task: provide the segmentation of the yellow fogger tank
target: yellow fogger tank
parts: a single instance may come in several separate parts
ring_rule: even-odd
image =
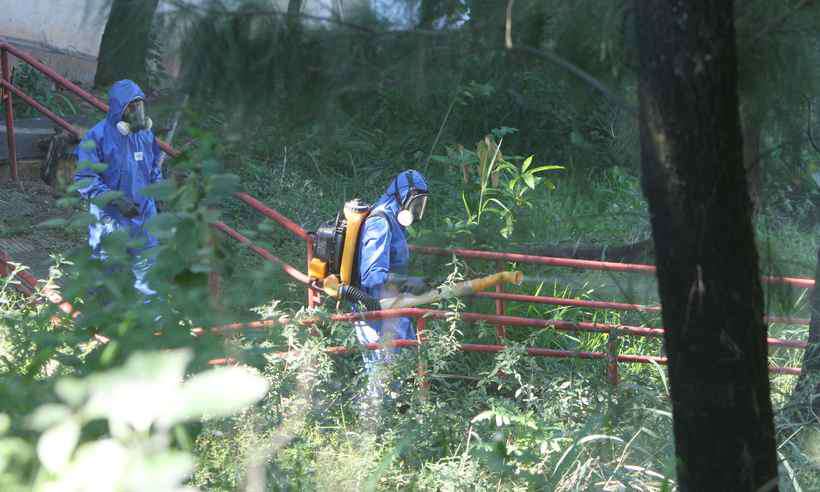
[[[318,228],[314,234],[314,256],[309,265],[309,276],[322,287],[327,294],[335,298],[340,298],[342,291],[342,286],[352,286],[359,235],[362,225],[370,213],[371,208],[370,204],[357,199],[346,202],[342,212],[338,214],[335,220],[327,222]]]

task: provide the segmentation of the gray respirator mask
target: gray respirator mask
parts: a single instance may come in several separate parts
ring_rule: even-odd
[[[136,99],[128,104],[124,110],[122,116],[121,121],[117,123],[117,128],[122,135],[126,135],[152,129],[152,119],[145,114],[145,105],[143,99]]]

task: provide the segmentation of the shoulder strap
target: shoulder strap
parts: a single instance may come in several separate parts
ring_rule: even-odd
[[[370,209],[367,216],[364,221],[365,222],[372,217],[379,217],[383,219],[388,222],[388,228],[389,226],[389,221],[386,212],[383,207],[379,206],[375,206]],[[359,257],[358,250],[354,260],[354,268],[353,283],[355,287],[360,287],[359,279],[360,275],[359,268]],[[356,243],[358,248],[361,239],[361,235],[362,231],[359,231],[360,236]]]

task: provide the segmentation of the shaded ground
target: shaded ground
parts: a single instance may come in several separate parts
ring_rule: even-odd
[[[38,180],[22,177],[19,185],[6,181],[0,182],[0,249],[8,253],[13,261],[26,265],[37,278],[47,277],[49,267],[52,262],[50,255],[66,252],[84,240],[83,231],[74,231],[63,228],[46,228],[37,226],[47,220],[58,218],[68,218],[76,212],[72,209],[63,209],[58,207],[56,202],[59,198],[50,187]]]

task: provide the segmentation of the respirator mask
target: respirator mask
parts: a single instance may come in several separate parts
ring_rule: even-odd
[[[145,114],[145,105],[143,99],[136,99],[128,104],[124,110],[122,116],[121,121],[117,123],[117,130],[124,136],[146,130],[152,129],[152,119]]]
[[[396,200],[402,205],[397,217],[399,224],[404,227],[408,227],[416,221],[421,220],[423,217],[429,193],[425,190],[420,190],[416,188],[413,179],[412,173],[408,172],[405,174],[410,188],[406,195],[404,200],[400,200],[400,195],[398,191],[398,184],[397,182]]]

